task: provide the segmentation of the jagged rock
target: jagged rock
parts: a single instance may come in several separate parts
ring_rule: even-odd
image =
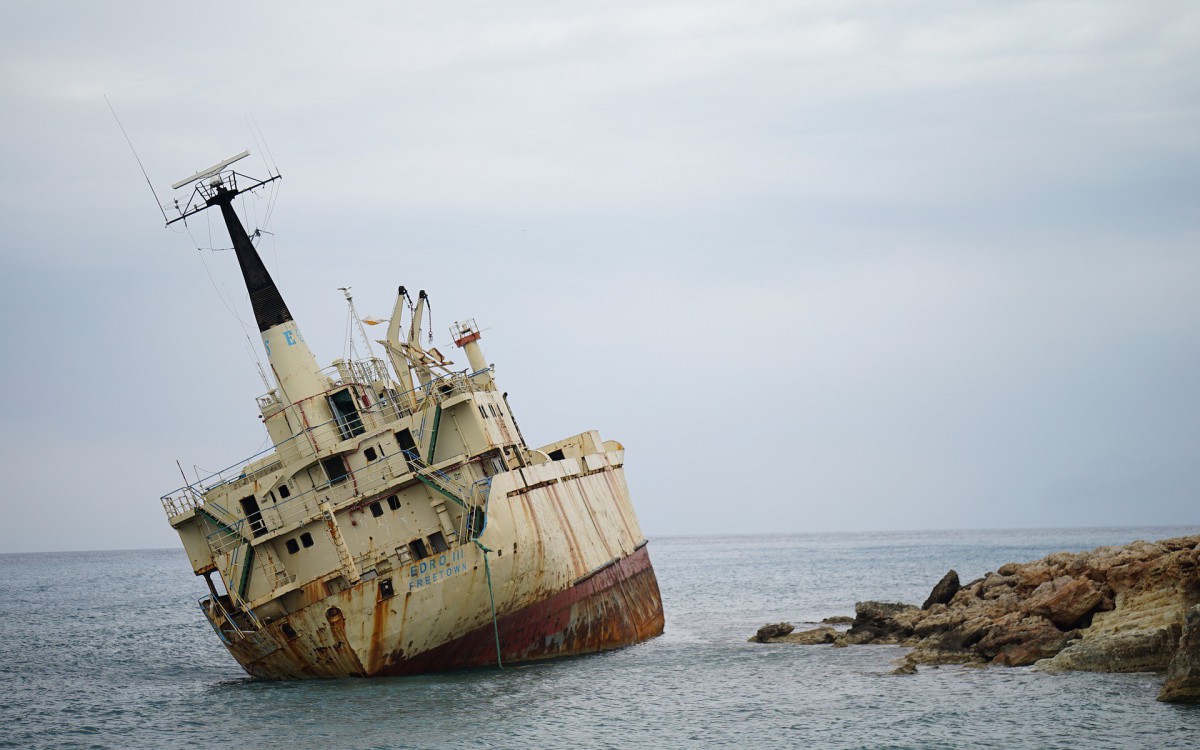
[[[866,601],[855,604],[856,617],[847,635],[860,637],[867,636],[869,640],[857,642],[896,642],[913,634],[911,624],[897,621],[899,617],[907,613],[921,611],[909,604]]]
[[[922,606],[922,610],[928,610],[935,604],[945,604],[951,601],[960,588],[959,576],[955,570],[951,569],[934,587]]]
[[[975,645],[974,650],[982,656],[994,661],[1003,653],[1004,657],[997,662],[1014,666],[1021,664],[1031,664],[1040,659],[1055,655],[1066,645],[1068,637],[1046,618],[1036,615],[1022,616],[1020,612],[1011,612],[998,619]]]
[[[1200,703],[1200,605],[1196,605],[1187,613],[1176,653],[1169,665],[1165,683],[1158,697],[1159,701],[1178,703]]]
[[[1032,614],[1044,617],[1062,629],[1069,629],[1078,626],[1086,616],[1091,614],[1104,598],[1104,587],[1087,577],[1074,578],[1063,576],[1042,584],[1026,599],[1025,608]]]
[[[793,632],[784,636],[778,640],[783,642],[801,645],[831,644],[839,637],[840,633],[834,628],[830,626],[822,626],[814,629],[798,632]]]
[[[915,664],[906,661],[898,666],[889,673],[892,675],[912,675],[917,674],[917,668]]]
[[[1012,592],[1013,587],[1017,585],[1019,579],[1015,576],[1004,576],[996,574],[989,574],[981,584],[979,592],[980,597],[986,599],[995,599]]]
[[[1035,662],[1036,669],[1043,672],[1080,671],[1103,672],[1154,672],[1166,669],[1176,649],[1179,634],[1171,628],[1158,628],[1150,630],[1141,630],[1094,637],[1077,641],[1050,658]]]
[[[751,638],[751,642],[767,643],[774,639],[781,638],[789,634],[794,630],[794,626],[790,623],[786,623],[768,624],[760,627],[755,636]]]
[[[830,616],[832,617],[827,617],[821,620],[821,623],[832,625],[848,625],[853,623],[855,618],[850,616]]]

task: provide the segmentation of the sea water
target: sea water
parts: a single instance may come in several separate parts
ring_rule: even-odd
[[[666,610],[666,633],[649,642],[615,652],[522,666],[400,678],[262,683],[245,675],[204,620],[195,601],[206,592],[180,550],[0,555],[0,746],[28,748],[646,748],[1200,748],[1200,707],[1157,703],[1161,676],[1144,674],[1042,674],[1027,668],[922,667],[915,676],[888,675],[904,648],[765,645],[746,642],[761,624],[785,620],[800,625],[833,615],[852,615],[855,601],[869,599],[920,603],[948,568],[967,581],[1010,561],[1029,561],[1053,552],[1197,533],[1197,528],[1029,530],[653,538],[650,547]]]

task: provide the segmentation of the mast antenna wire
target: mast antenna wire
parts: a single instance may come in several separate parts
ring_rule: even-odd
[[[243,116],[257,147],[269,174],[279,174],[278,170],[263,133],[252,113]],[[269,227],[272,213],[278,198],[279,186],[277,183],[272,185],[271,192],[267,200],[267,207],[262,222],[262,227]],[[276,268],[278,271],[278,263],[276,258]]]
[[[104,100],[117,123],[139,166],[155,200],[156,204],[159,208],[165,222],[169,220],[149,177],[128,135],[107,96],[103,95]]]
[[[271,163],[271,168],[274,170],[275,174],[279,174],[277,165],[267,143],[265,136],[252,113],[250,113],[249,117],[254,129],[258,131],[258,137],[261,139],[264,150]]]

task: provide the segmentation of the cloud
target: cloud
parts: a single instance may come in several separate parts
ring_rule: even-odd
[[[526,432],[536,442],[594,426],[631,447],[629,470],[643,525],[652,533],[990,525],[1194,521],[1197,378],[1200,162],[1199,11],[1182,4],[777,2],[619,3],[593,7],[533,2],[440,4],[129,6],[123,15],[81,3],[32,3],[9,9],[0,38],[0,92],[11,105],[0,131],[0,287],[7,393],[52,392],[18,400],[0,421],[6,435],[29,434],[67,459],[94,443],[130,448],[50,465],[19,440],[2,459],[12,474],[26,464],[82,487],[104,466],[118,465],[133,484],[87,499],[31,479],[1,504],[20,507],[40,532],[2,545],[55,547],[48,507],[79,518],[96,502],[120,508],[123,521],[105,532],[136,547],[163,536],[154,498],[170,487],[171,461],[229,463],[261,441],[251,399],[262,388],[247,349],[241,283],[224,247],[220,223],[201,216],[168,233],[101,95],[110,97],[163,199],[169,182],[249,146],[248,171],[267,171],[246,115],[258,123],[285,178],[277,193],[245,199],[246,223],[270,230],[262,251],[320,359],[340,357],[345,317],[337,286],[353,285],[361,310],[387,314],[396,283],[431,291],[439,336],[453,318],[475,315]],[[730,496],[760,510],[730,514]],[[1141,489],[1136,520],[1122,503]]]

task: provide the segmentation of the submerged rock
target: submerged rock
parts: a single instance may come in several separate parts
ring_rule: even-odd
[[[1160,701],[1200,702],[1200,535],[1151,542],[1139,541],[1123,546],[1101,547],[1084,553],[1060,552],[1029,563],[1008,563],[981,578],[962,585],[952,569],[935,586],[921,608],[905,603],[869,601],[857,602],[851,628],[843,634],[829,627],[792,634],[789,623],[763,627],[752,640],[841,646],[857,644],[900,644],[914,647],[904,664],[946,664],[1023,666],[1033,664],[1041,671],[1054,672],[1066,670],[1118,672],[1169,670]],[[766,630],[787,625],[786,633],[761,637]]]
[[[798,632],[793,632],[780,639],[783,642],[804,645],[831,644],[841,635],[838,630],[830,626],[822,626],[814,629]]]
[[[780,638],[789,634],[794,630],[794,626],[790,623],[783,623],[769,624],[762,626],[750,640],[752,642],[767,643]]]

